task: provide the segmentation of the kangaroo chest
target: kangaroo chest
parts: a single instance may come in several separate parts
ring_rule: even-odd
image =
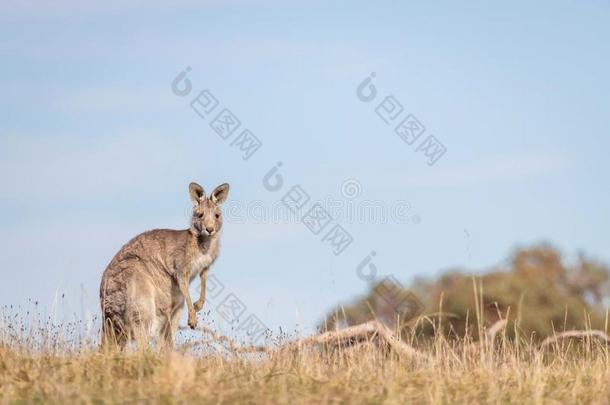
[[[213,263],[214,259],[211,253],[207,253],[197,252],[194,256],[191,265],[190,272],[190,276],[191,280],[201,273],[204,269],[208,267]]]

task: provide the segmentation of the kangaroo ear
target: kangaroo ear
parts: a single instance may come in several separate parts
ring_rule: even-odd
[[[191,199],[196,203],[200,203],[204,198],[205,200],[205,193],[203,188],[198,184],[194,182],[191,182],[189,186],[189,191]]]
[[[214,203],[221,204],[227,199],[229,190],[229,184],[225,183],[216,188],[212,193],[211,195],[211,199]]]

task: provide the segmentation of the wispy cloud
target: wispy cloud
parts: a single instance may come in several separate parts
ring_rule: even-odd
[[[170,175],[187,169],[186,165],[178,165],[174,162],[184,155],[184,149],[188,150],[188,145],[183,144],[179,137],[165,136],[154,132],[132,131],[127,130],[115,134],[111,132],[106,136],[41,136],[7,136],[0,138],[0,192],[12,201],[31,200],[32,195],[44,196],[45,202],[54,198],[69,199],[77,196],[81,198],[96,198],[121,195],[126,190],[137,191],[139,185],[165,178]]]
[[[504,155],[493,158],[488,158],[461,166],[433,171],[425,171],[405,176],[405,180],[411,184],[425,186],[463,186],[475,184],[517,180],[527,178],[555,174],[561,171],[567,166],[568,162],[565,156],[550,154],[543,152],[539,154]]]
[[[355,176],[366,183],[375,184],[380,184],[379,180],[384,178],[391,179],[392,186],[403,185],[410,187],[463,187],[477,185],[483,185],[492,183],[518,181],[524,179],[558,175],[569,166],[569,160],[565,155],[546,152],[521,154],[503,155],[462,164],[449,163],[445,165],[450,167],[439,166],[432,168],[425,166],[412,170],[400,172],[382,169],[375,171],[368,170]]]
[[[124,2],[119,0],[112,0],[101,2],[84,2],[73,0],[62,0],[51,2],[44,2],[32,0],[21,0],[19,1],[8,1],[3,3],[3,17],[12,21],[16,19],[30,19],[34,17],[40,19],[70,18],[76,16],[82,17],[108,15],[127,12],[141,12],[141,10],[162,12],[166,10],[171,10],[207,7],[214,5],[252,5],[268,3],[270,0],[180,0],[169,2],[161,0]]]

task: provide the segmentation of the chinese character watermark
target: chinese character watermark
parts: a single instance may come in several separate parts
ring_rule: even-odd
[[[388,95],[376,106],[374,110],[377,116],[387,125],[391,125],[394,129],[395,134],[406,144],[410,146],[415,145],[426,131],[426,127],[412,114],[403,115],[404,108],[394,95]],[[414,151],[422,153],[427,159],[427,164],[431,166],[435,165],[447,151],[446,147],[441,143],[439,139],[432,135],[428,135],[422,142],[418,144]],[[372,82],[376,75],[375,73],[371,73],[357,86],[356,93],[359,100],[366,103],[374,101],[378,94],[376,86]]]

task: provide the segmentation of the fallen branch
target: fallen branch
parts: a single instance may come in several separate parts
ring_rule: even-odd
[[[594,337],[599,339],[608,345],[610,342],[610,336],[603,331],[599,330],[590,330],[586,331],[572,330],[557,334],[554,336],[547,337],[541,344],[541,348],[549,345],[563,339],[575,338],[579,338]]]
[[[262,346],[240,346],[235,341],[228,337],[220,334],[210,328],[205,326],[201,326],[196,329],[197,330],[211,336],[212,340],[223,345],[227,350],[233,353],[241,353],[264,352],[271,351],[267,348]],[[188,342],[181,345],[181,349],[188,349],[200,346],[208,342],[204,341],[194,341],[192,342]],[[183,326],[178,329],[191,331],[192,329]]]
[[[507,324],[507,320],[500,320],[496,322],[486,331],[486,336],[489,342],[493,345],[494,340],[497,333],[505,328]]]
[[[425,358],[427,356],[405,343],[396,338],[389,328],[377,321],[371,321],[365,323],[346,328],[341,330],[326,332],[322,334],[313,336],[293,342],[289,345],[303,346],[308,345],[321,345],[333,348],[354,346],[363,343],[372,343],[401,355],[413,358]]]
[[[367,343],[371,343],[405,357],[412,358],[427,358],[427,356],[405,343],[396,338],[389,328],[377,321],[371,321],[366,323],[357,325],[336,331],[331,331],[290,342],[275,349],[275,350],[290,349],[295,349],[300,350],[306,347],[340,348],[345,347],[353,348],[361,344]],[[238,346],[234,341],[227,337],[219,334],[209,328],[204,326],[197,329],[212,336],[213,340],[223,344],[230,351],[236,353],[269,352],[273,351],[272,349],[260,346]],[[188,348],[197,346],[205,342],[193,342],[182,345],[182,348]]]

